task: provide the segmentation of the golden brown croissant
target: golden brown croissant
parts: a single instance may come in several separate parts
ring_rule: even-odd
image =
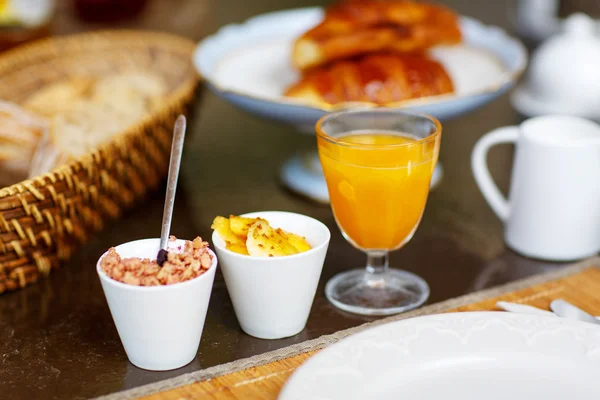
[[[300,81],[287,89],[285,96],[306,100],[310,102],[334,104],[342,102],[363,101],[381,104],[453,92],[453,84],[443,66],[437,62],[419,54],[372,54],[354,59],[338,61],[326,66],[316,68],[305,73]]]
[[[347,0],[328,8],[323,21],[297,39],[294,45],[292,58],[295,66],[301,70],[325,64],[331,61],[376,51],[399,52],[410,52],[421,51],[438,44],[454,44],[460,42],[461,38],[457,15],[447,7],[405,0],[384,1],[380,0]]]

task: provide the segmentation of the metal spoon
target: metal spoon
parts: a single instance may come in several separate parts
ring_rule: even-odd
[[[587,322],[595,324],[600,324],[600,321],[593,316],[579,308],[564,300],[559,299],[551,302],[550,307],[553,312],[559,316],[564,318],[569,319]]]
[[[161,267],[167,259],[167,248],[173,211],[176,190],[182,155],[186,126],[186,119],[184,115],[179,115],[175,123],[170,158],[166,195],[164,207],[160,243],[160,249],[157,255],[157,262]]]

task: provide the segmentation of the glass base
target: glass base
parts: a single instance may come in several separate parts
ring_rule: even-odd
[[[347,312],[364,315],[389,315],[404,312],[419,307],[428,299],[430,292],[428,284],[420,277],[410,272],[394,269],[388,269],[384,272],[378,273],[369,273],[364,269],[358,269],[337,274],[327,282],[325,292],[327,299],[335,306]]]

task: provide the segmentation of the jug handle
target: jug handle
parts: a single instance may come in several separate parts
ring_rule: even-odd
[[[472,153],[471,161],[471,165],[475,180],[482,194],[492,209],[502,221],[506,221],[510,213],[509,204],[507,200],[499,190],[492,177],[487,166],[487,156],[489,149],[495,145],[505,143],[515,143],[518,137],[519,129],[517,126],[509,126],[496,129],[484,135],[476,144]]]

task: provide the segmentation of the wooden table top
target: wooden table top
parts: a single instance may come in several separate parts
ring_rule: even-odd
[[[223,375],[218,377],[155,393],[144,397],[138,400],[184,400],[200,398],[210,400],[226,400],[249,399],[275,400],[286,381],[300,365],[319,351],[314,350],[287,358]],[[492,297],[453,309],[448,312],[485,311],[496,310],[496,302],[505,301],[529,305],[543,309],[549,309],[550,302],[555,299],[561,298],[586,310],[594,315],[600,314],[600,268],[592,267],[566,277],[537,284],[515,291]]]
[[[198,357],[189,365],[179,370],[159,373],[140,370],[128,362],[112,320],[94,268],[98,257],[110,246],[136,239],[159,235],[164,191],[157,192],[135,210],[97,236],[76,254],[68,265],[56,271],[46,280],[20,291],[0,296],[0,393],[2,398],[86,398],[126,389],[257,354],[361,324],[370,319],[344,313],[331,306],[324,297],[323,286],[337,272],[365,265],[365,256],[351,247],[338,232],[329,207],[312,203],[289,193],[279,185],[277,177],[280,164],[296,152],[314,149],[315,136],[298,134],[290,127],[273,123],[248,115],[207,92],[198,103],[191,123],[177,198],[172,232],[179,237],[209,236],[213,216],[262,210],[285,210],[310,215],[326,223],[332,231],[332,240],[315,301],[306,329],[292,338],[271,341],[252,338],[240,331],[221,274],[217,275]],[[480,195],[470,171],[470,152],[476,140],[484,133],[500,126],[518,124],[522,118],[511,109],[506,95],[493,103],[466,116],[445,123],[440,159],[445,169],[445,178],[430,196],[421,225],[412,241],[403,249],[392,254],[391,264],[420,274],[431,286],[431,303],[562,266],[556,264],[542,263],[520,257],[505,248],[502,238],[502,226]],[[326,4],[327,0],[261,0],[249,1],[151,0],[147,10],[134,21],[119,26],[162,29],[183,34],[195,40],[226,23],[240,22],[254,15],[277,9]],[[468,0],[445,1],[462,13],[510,30],[514,1],[475,2]],[[507,146],[492,150],[489,161],[492,172],[501,188],[507,188],[513,151]],[[61,0],[55,28],[60,33],[102,28],[107,25],[82,23],[74,18],[66,0]],[[210,1],[210,15],[204,12]]]

